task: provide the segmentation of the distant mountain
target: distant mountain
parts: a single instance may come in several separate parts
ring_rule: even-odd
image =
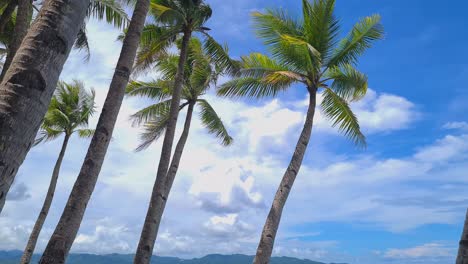
[[[200,258],[196,258],[187,260],[173,257],[161,257],[153,256],[151,263],[158,264],[251,264],[253,260],[253,256],[241,255],[242,254],[228,255],[213,254]],[[67,264],[128,264],[132,263],[133,255],[119,254],[100,255],[86,254],[70,254]],[[287,257],[273,257],[270,264],[326,264],[326,263]],[[0,251],[0,264],[17,264],[23,252],[19,251]],[[32,263],[37,263],[39,259],[40,255],[34,255]]]

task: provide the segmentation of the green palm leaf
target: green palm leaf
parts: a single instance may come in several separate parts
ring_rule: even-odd
[[[373,15],[365,18],[356,24],[347,37],[341,41],[338,47],[334,52],[329,62],[327,63],[328,67],[339,66],[345,64],[355,64],[359,56],[363,54],[367,49],[371,47],[373,42],[376,40],[382,39],[384,31],[382,24],[380,23],[381,19],[379,15]]]
[[[217,114],[210,104],[206,100],[200,99],[197,102],[201,108],[200,114],[203,125],[208,129],[209,133],[214,134],[217,138],[221,139],[223,146],[227,146],[231,144],[233,140],[232,138],[228,133],[222,121]]]
[[[322,109],[325,116],[331,120],[333,127],[338,127],[339,131],[352,140],[356,145],[364,147],[366,146],[366,140],[360,129],[358,121],[356,117],[345,100],[328,88],[324,90],[323,96],[323,100],[321,104]]]
[[[368,85],[368,80],[367,76],[360,72],[351,65],[350,64],[346,64],[341,67],[334,67],[328,70],[325,77],[329,78],[333,80],[331,87],[335,93],[346,100],[351,101],[356,101],[362,99],[365,95],[367,91]]]

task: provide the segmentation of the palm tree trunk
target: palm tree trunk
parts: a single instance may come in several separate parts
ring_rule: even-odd
[[[19,168],[26,156],[35,138],[54,92],[61,71],[76,38],[79,29],[84,19],[90,0],[47,0],[43,6],[36,20],[30,29],[6,73],[0,85],[0,213],[3,208],[8,192]]]
[[[29,264],[31,260],[38,238],[51,206],[55,191],[58,179],[61,166],[68,143],[70,136],[66,134],[60,152],[54,168],[51,180],[45,200],[43,206],[37,219],[28,241],[27,245],[22,256],[20,263],[23,264]]]
[[[276,234],[280,223],[282,212],[291,189],[301,166],[311,135],[316,104],[316,92],[315,89],[310,93],[309,105],[304,126],[289,165],[284,175],[274,198],[273,203],[267,218],[263,229],[255,258],[253,264],[269,264],[272,253]]]
[[[164,210],[171,188],[175,178],[189,132],[193,111],[194,103],[190,103],[188,109],[183,131],[177,145],[173,155],[171,164],[164,181],[157,182],[154,186],[149,209],[148,210],[140,240],[134,260],[134,264],[141,264],[150,263],[154,245]]]
[[[3,33],[5,29],[6,25],[10,20],[15,9],[18,4],[18,0],[11,0],[6,7],[0,17],[0,33]]]
[[[133,66],[141,35],[149,8],[150,0],[138,0],[135,7],[129,27],[128,31],[125,37],[120,55],[112,81],[96,129],[80,172],[75,183],[63,213],[53,234],[40,260],[39,264],[64,263],[79,229],[84,214],[92,193],[94,189],[110,142],[119,111],[124,97],[125,91]]]
[[[457,257],[456,262],[456,264],[468,264],[468,209],[467,212],[466,216],[463,230],[459,244],[459,248]]]
[[[13,35],[12,40],[8,47],[8,52],[0,76],[0,82],[1,82],[15,55],[23,40],[26,35],[30,25],[30,18],[32,14],[32,0],[18,0],[18,8],[14,30],[14,34]]]

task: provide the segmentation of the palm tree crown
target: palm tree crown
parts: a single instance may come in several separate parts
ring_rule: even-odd
[[[95,111],[95,105],[94,101],[95,95],[94,89],[90,92],[86,91],[82,82],[76,80],[69,84],[62,81],[58,83],[57,89],[52,99],[35,143],[38,144],[44,141],[49,141],[54,139],[63,134],[70,137],[73,133],[77,132],[80,137],[89,137],[93,135],[94,131],[87,128],[89,119]]]
[[[204,51],[200,40],[196,38],[192,38],[189,47],[189,53],[185,71],[179,112],[191,104],[200,106],[200,117],[203,124],[209,131],[221,140],[222,145],[226,146],[232,144],[232,139],[229,135],[221,119],[207,100],[201,98],[207,91],[211,85],[215,84],[219,75],[225,73],[226,68],[212,60],[212,58]],[[138,151],[146,148],[163,134],[169,118],[169,112],[172,94],[179,56],[172,54],[167,54],[159,59],[154,67],[163,75],[158,79],[148,82],[131,81],[128,86],[126,92],[128,96],[146,97],[158,102],[139,111],[131,116],[135,125],[140,125],[144,124],[145,128],[141,136],[142,141],[141,145],[137,148]]]
[[[258,53],[254,53],[242,58],[243,66],[240,77],[224,84],[218,92],[222,96],[246,96],[255,97],[276,96],[279,92],[284,91],[296,83],[304,84],[310,94],[323,90],[323,99],[321,103],[322,110],[335,126],[358,145],[365,146],[365,136],[361,133],[358,121],[349,106],[349,102],[359,100],[367,93],[367,76],[355,68],[358,58],[371,46],[372,42],[383,37],[383,28],[380,22],[380,16],[376,15],[364,18],[358,22],[344,39],[339,40],[340,27],[338,21],[333,15],[335,0],[316,0],[312,2],[303,0],[303,20],[299,21],[290,17],[282,10],[269,10],[265,13],[254,12],[253,15],[257,34],[268,47],[272,57]]]

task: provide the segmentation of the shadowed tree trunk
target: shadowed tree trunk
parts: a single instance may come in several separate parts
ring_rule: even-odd
[[[32,0],[18,0],[18,8],[14,30],[14,32],[11,43],[8,46],[8,52],[0,76],[0,83],[3,78],[13,59],[17,51],[20,46],[22,41],[26,35],[30,25],[30,18],[32,14]]]
[[[468,209],[467,212],[466,216],[463,230],[459,244],[459,248],[457,257],[456,262],[456,264],[468,264]]]
[[[276,235],[280,223],[282,212],[291,189],[301,166],[311,135],[316,104],[316,89],[311,90],[308,109],[304,126],[296,146],[295,150],[288,167],[282,179],[279,187],[275,195],[272,205],[262,232],[256,255],[253,264],[269,264],[272,253]]]
[[[1,32],[2,34],[5,29],[5,27],[10,19],[18,3],[18,0],[11,0],[6,7],[0,17],[0,34]]]
[[[4,78],[0,85],[0,211],[2,210],[9,190],[18,170],[30,148],[40,127],[43,118],[46,112],[64,64],[76,38],[78,31],[84,20],[90,0],[50,0],[45,2],[36,20],[29,31],[6,73]]]
[[[145,220],[145,226],[143,232],[147,231],[147,233],[142,233],[137,253],[134,259],[134,263],[149,263],[152,255],[152,251],[157,235],[166,203],[179,166],[180,160],[188,137],[193,111],[194,107],[194,103],[190,103],[188,109],[182,134],[177,144],[173,155],[171,164],[165,180],[160,182],[161,184],[155,184],[153,190],[150,207],[146,219],[152,219],[148,224]],[[140,250],[140,246],[146,246],[152,248],[149,250]],[[150,254],[145,254],[150,251]]]
[[[60,152],[54,168],[51,180],[45,200],[42,208],[31,233],[26,247],[23,253],[20,263],[23,264],[29,264],[31,260],[37,241],[44,223],[47,217],[50,207],[52,203],[57,183],[62,162],[68,143],[70,135],[65,135],[64,141]]]
[[[138,0],[133,13],[129,28],[125,37],[120,55],[114,75],[96,129],[80,172],[71,193],[63,213],[55,230],[47,246],[39,263],[42,264],[64,264],[78,231],[89,200],[94,189],[105,157],[118,115],[123,99],[138,47],[141,34],[149,8],[150,0]]]

